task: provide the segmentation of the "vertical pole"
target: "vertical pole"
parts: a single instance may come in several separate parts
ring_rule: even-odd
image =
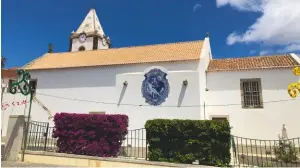
[[[1,86],[2,90],[1,91],[1,104],[2,106],[3,99],[4,87]],[[2,119],[1,123],[3,123],[3,119],[3,117],[4,119],[3,114],[5,112],[1,111],[2,115],[1,113]],[[1,138],[2,136],[2,132],[3,124],[1,126]],[[1,84],[2,86],[2,83]]]
[[[27,123],[25,123],[26,127],[24,134],[25,134],[25,138],[23,135],[24,140],[23,143],[24,141],[22,155],[21,161],[24,162],[24,158],[26,147],[27,139],[28,135],[29,123],[31,112],[32,102],[33,98],[33,94],[34,93],[30,92],[30,99],[29,110],[27,118]]]
[[[204,111],[204,120],[206,120],[206,111],[205,107],[206,109],[205,102],[204,100],[204,109],[203,107]]]
[[[147,134],[147,129],[146,132],[146,158],[144,159],[148,160],[148,147]]]
[[[3,99],[4,89],[7,87],[2,87],[2,84],[4,84],[4,82],[2,78],[1,86],[2,90],[1,91],[1,104],[2,106]],[[1,113],[2,119],[1,124],[2,122],[1,129],[1,136],[2,138],[2,134],[3,122],[4,118],[3,120],[4,116],[4,112],[2,111],[1,110],[2,115]]]
[[[47,143],[48,135],[49,123],[47,123],[47,125],[46,132],[44,136],[45,136],[44,150],[45,152],[46,150]]]

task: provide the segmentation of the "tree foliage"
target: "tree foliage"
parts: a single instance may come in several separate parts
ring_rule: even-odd
[[[2,69],[5,68],[6,63],[7,59],[5,57],[1,56],[1,67]]]
[[[53,46],[51,42],[48,46],[48,53],[52,53],[53,51]]]

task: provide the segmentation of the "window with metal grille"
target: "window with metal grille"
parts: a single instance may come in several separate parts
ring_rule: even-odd
[[[37,80],[33,79],[34,80],[30,80],[29,85],[32,87],[34,95],[36,93],[37,85]]]
[[[227,118],[225,117],[212,117],[212,120],[223,121],[227,121]]]
[[[13,83],[17,81],[18,80],[10,79],[9,80],[7,90],[7,91],[5,92],[10,93],[12,86]]]
[[[261,83],[261,79],[242,79],[241,82],[241,91],[242,107],[245,108],[261,108],[263,107],[262,94]]]

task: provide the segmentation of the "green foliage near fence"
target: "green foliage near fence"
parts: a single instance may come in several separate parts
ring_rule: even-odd
[[[230,162],[230,126],[227,121],[197,120],[179,120],[157,119],[152,120],[148,120],[145,125],[147,136],[147,141],[149,145],[149,151],[148,156],[150,161],[161,161],[190,164],[199,159],[199,164],[204,165],[227,166]]]

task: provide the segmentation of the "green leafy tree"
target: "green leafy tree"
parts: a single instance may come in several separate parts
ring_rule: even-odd
[[[1,65],[2,69],[5,68],[6,60],[6,58],[2,56],[1,57]]]
[[[51,42],[48,46],[48,53],[52,53],[53,51],[53,46]]]

